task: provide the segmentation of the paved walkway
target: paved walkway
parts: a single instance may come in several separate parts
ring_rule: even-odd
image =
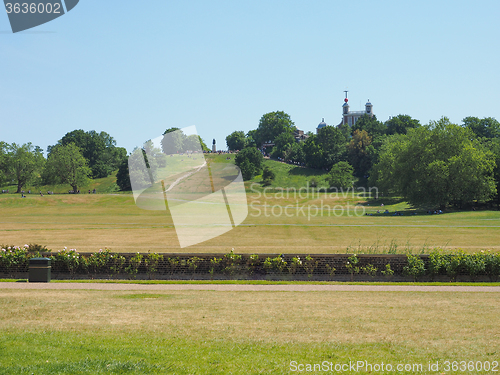
[[[274,291],[279,292],[283,291],[290,292],[324,291],[331,291],[390,292],[398,291],[403,292],[493,292],[500,293],[500,286],[423,286],[401,285],[318,285],[312,284],[276,285],[223,284],[135,284],[113,283],[48,283],[4,282],[0,284],[0,290],[4,289],[61,290],[105,290],[128,291],[171,291],[176,290],[180,291],[187,290],[235,291]]]

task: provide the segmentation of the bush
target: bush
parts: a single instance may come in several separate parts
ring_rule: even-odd
[[[281,274],[287,266],[287,262],[283,259],[285,258],[280,254],[280,255],[274,258],[270,258],[270,257],[266,258],[266,259],[263,264],[263,268],[269,273],[277,273]]]
[[[138,251],[138,253],[129,259],[129,263],[125,270],[130,276],[131,278],[135,279],[138,272],[138,270],[142,262],[143,256]]]
[[[126,259],[122,255],[118,254],[114,253],[116,254],[111,254],[109,260],[109,268],[110,278],[113,278],[114,275],[118,275],[120,273],[124,266]]]
[[[438,275],[446,270],[445,266],[446,264],[446,259],[444,255],[436,249],[434,251],[430,253],[429,258],[428,273],[430,276],[432,281],[433,281],[435,276]]]
[[[425,274],[425,268],[423,260],[418,256],[413,255],[411,254],[407,254],[407,264],[403,269],[403,274],[407,276],[411,276],[413,279],[415,283],[419,277]]]
[[[158,272],[158,268],[159,262],[163,260],[163,255],[158,254],[156,253],[152,253],[148,252],[148,254],[144,261],[146,266],[147,272],[148,275],[150,279],[154,274]]]
[[[463,272],[465,264],[464,253],[462,252],[457,252],[457,253],[449,255],[445,257],[446,262],[445,265],[446,272],[451,281],[455,282],[459,273]]]
[[[66,246],[65,249],[50,257],[55,267],[66,271],[70,273],[72,278],[81,265],[84,269],[86,265],[79,253],[74,249],[67,250]]]
[[[359,259],[355,253],[354,255],[350,256],[347,261],[345,266],[351,276],[351,281],[355,280],[354,279],[354,274],[359,274],[360,270],[360,267],[358,266],[359,262]]]
[[[232,249],[229,253],[224,255],[221,261],[223,269],[223,272],[227,275],[232,275],[240,270],[240,266],[241,260],[242,259],[241,255],[234,254],[234,249]]]
[[[108,265],[111,254],[109,249],[105,248],[105,250],[100,249],[97,253],[92,253],[88,258],[82,257],[81,260],[84,266],[83,267],[92,277],[98,273],[103,273],[107,272],[106,268]]]
[[[317,267],[318,263],[318,261],[316,261],[309,255],[307,255],[304,262],[304,268],[309,278],[311,278],[313,275],[314,271]]]
[[[197,256],[190,258],[187,261],[188,268],[194,276],[194,274],[195,272],[199,265],[199,264],[202,260],[202,258],[196,257]]]
[[[485,272],[489,277],[491,282],[497,279],[500,275],[500,253],[492,254],[489,252],[484,255],[485,265]]]
[[[366,266],[362,267],[361,266],[361,271],[365,274],[373,278],[374,276],[375,278],[378,269],[371,264],[367,264]]]
[[[389,278],[393,276],[394,275],[394,271],[391,268],[391,267],[390,263],[385,265],[385,270],[383,270],[382,269],[381,274]]]
[[[477,254],[468,254],[463,257],[463,267],[465,271],[470,277],[471,281],[474,282],[477,276],[485,271],[485,260],[482,254],[475,253]]]
[[[294,274],[296,273],[299,268],[301,268],[302,264],[300,257],[296,256],[298,257],[293,257],[290,262],[290,266],[288,268],[289,273],[293,275]]]

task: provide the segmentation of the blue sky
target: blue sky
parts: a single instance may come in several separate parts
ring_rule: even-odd
[[[269,111],[284,110],[300,129],[313,131],[323,116],[328,124],[339,124],[345,89],[349,89],[351,110],[360,110],[369,98],[379,121],[398,114],[408,114],[424,123],[446,116],[458,124],[466,116],[500,118],[500,51],[498,47],[500,4],[499,0],[483,1],[313,1],[234,0],[230,1],[110,0],[80,0],[78,6],[64,16],[26,32],[12,34],[6,12],[0,18],[0,140],[19,143],[31,142],[45,149],[73,129],[106,131],[130,151],[146,140],[160,136],[166,128],[195,125],[207,144],[215,137],[220,148],[225,147],[225,137],[234,130],[248,131],[257,127],[260,117]]]

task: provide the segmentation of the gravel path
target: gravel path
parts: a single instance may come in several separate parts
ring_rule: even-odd
[[[104,290],[127,291],[146,291],[199,290],[226,291],[274,291],[279,292],[286,291],[290,292],[323,291],[354,291],[391,292],[395,291],[410,292],[500,292],[500,286],[442,286],[382,285],[309,285],[305,284],[295,285],[259,285],[237,284],[134,284],[112,283],[34,283],[4,282],[0,284],[0,289],[27,289],[38,290],[42,289],[55,290]]]

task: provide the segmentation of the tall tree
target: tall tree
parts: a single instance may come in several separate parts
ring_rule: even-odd
[[[399,134],[407,134],[408,129],[412,129],[421,126],[420,122],[418,120],[414,119],[407,115],[399,115],[395,116],[385,122],[386,130],[388,135]]]
[[[348,157],[349,163],[353,166],[355,175],[359,177],[364,177],[372,167],[372,163],[376,152],[372,144],[372,139],[365,130],[359,131],[360,130],[355,130],[351,139],[347,147],[348,151]]]
[[[168,129],[164,132],[163,137],[161,144],[163,153],[168,155],[180,153],[184,152],[184,143],[186,136],[181,129],[174,127]]]
[[[384,124],[377,120],[376,115],[370,116],[365,114],[360,117],[352,127],[352,133],[356,130],[365,130],[370,136],[374,137],[386,134],[386,128]]]
[[[93,130],[86,132],[80,129],[68,133],[59,141],[57,145],[66,145],[73,143],[80,148],[82,154],[87,161],[88,165],[91,169],[93,178],[101,178],[109,175],[118,168],[122,161],[126,156],[126,151],[124,148],[116,147],[116,141],[108,133],[104,132],[99,133]],[[49,146],[48,150],[49,156],[55,146]]]
[[[246,147],[237,154],[235,158],[235,164],[241,169],[244,180],[249,180],[259,173],[262,169],[263,161],[263,157],[261,152],[257,149],[253,147]]]
[[[377,186],[383,190],[391,190],[403,196],[410,203],[416,205],[445,206],[452,203],[460,207],[465,204],[471,204],[475,201],[488,201],[496,192],[493,174],[495,163],[493,154],[475,139],[471,131],[450,122],[448,118],[443,118],[426,126],[409,130],[406,135],[398,135],[389,137],[383,146],[379,157],[379,161],[374,168],[373,178]]]
[[[6,166],[7,177],[16,181],[17,187],[17,193],[20,193],[23,187],[28,183],[33,182],[33,180],[41,174],[46,159],[43,156],[43,151],[38,146],[34,146],[30,143],[19,145],[14,143],[8,147],[8,151],[4,162]]]
[[[328,169],[329,169],[335,164],[345,159],[346,147],[346,139],[341,129],[337,127],[331,126],[325,126],[318,131],[317,138],[317,143],[321,146],[322,150],[323,158],[323,166]]]
[[[8,145],[6,142],[0,141],[0,184],[4,184],[7,180],[7,173],[8,175],[7,168],[7,161]]]
[[[294,123],[288,114],[282,111],[277,111],[264,114],[261,118],[255,135],[255,141],[259,147],[265,142],[269,141],[274,142],[277,136],[283,133],[289,133],[293,134],[294,128]]]
[[[230,151],[242,150],[246,145],[246,139],[245,135],[243,131],[235,131],[226,137],[226,142],[227,146]]]
[[[75,193],[78,189],[78,188],[88,183],[92,172],[88,165],[86,158],[84,158],[79,148],[73,142],[66,145],[58,145],[52,148],[52,149],[47,160],[44,173],[47,179],[56,183],[66,183],[70,185]]]
[[[481,138],[500,138],[500,124],[495,118],[489,117],[481,119],[474,117],[467,117],[463,119],[463,125],[471,130],[476,135]]]

